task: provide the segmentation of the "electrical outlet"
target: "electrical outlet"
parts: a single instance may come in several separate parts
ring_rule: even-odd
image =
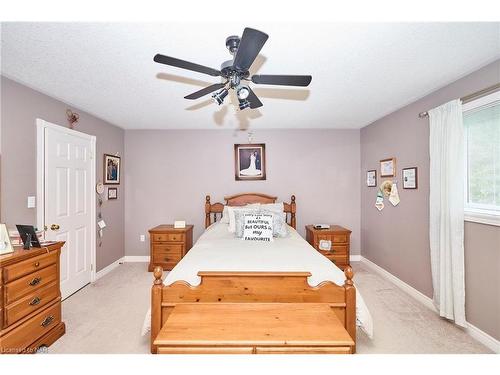
[[[140,235],[140,240],[141,242],[145,242],[145,235]]]

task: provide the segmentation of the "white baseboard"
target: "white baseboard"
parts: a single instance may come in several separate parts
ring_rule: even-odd
[[[353,261],[361,261],[361,257],[362,259],[361,255],[350,255],[350,259],[351,263]]]
[[[150,256],[125,256],[122,258],[124,262],[147,262],[147,264],[150,260]]]
[[[99,271],[96,274],[95,280],[97,280],[101,278],[119,266],[119,264],[123,262],[123,258],[119,258],[119,259],[110,264]]]
[[[372,262],[366,258],[361,256],[361,262],[368,267],[390,281],[404,291],[422,303],[431,310],[436,311],[436,309],[432,300],[432,299],[417,290],[408,284],[404,282],[395,276],[376,264]]]
[[[495,353],[500,354],[500,341],[494,338],[485,332],[481,330],[475,326],[467,322],[466,323],[466,330],[469,335],[489,348]]]
[[[431,298],[425,295],[387,271],[381,267],[362,256],[360,256],[362,263],[377,273],[391,282],[411,296],[422,303],[427,307],[437,313],[437,311]],[[494,338],[468,322],[466,324],[466,330],[469,335],[496,353],[500,353],[500,341]]]

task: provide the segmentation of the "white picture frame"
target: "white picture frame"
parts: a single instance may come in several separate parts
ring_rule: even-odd
[[[9,233],[5,224],[0,224],[0,255],[3,255],[11,253],[15,250],[14,249],[9,236]]]

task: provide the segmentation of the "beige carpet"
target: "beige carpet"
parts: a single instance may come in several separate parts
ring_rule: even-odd
[[[144,318],[150,302],[150,288],[152,284],[152,274],[147,272],[146,263],[127,263],[120,266],[93,284],[86,287],[63,302],[63,316],[67,329],[66,334],[48,349],[48,353],[149,353],[149,337],[141,337],[140,332]],[[354,263],[355,281],[365,300],[374,320],[374,337],[372,341],[363,333],[358,331],[357,353],[492,353],[489,349],[476,341],[459,328],[441,318],[388,281],[359,264]]]

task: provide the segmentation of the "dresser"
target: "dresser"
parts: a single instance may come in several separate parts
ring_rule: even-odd
[[[188,225],[184,228],[174,228],[173,225],[163,224],[149,230],[150,240],[150,261],[148,269],[151,273],[156,266],[160,266],[165,270],[171,270],[191,248],[193,243],[193,225]]]
[[[350,251],[350,237],[351,231],[339,225],[330,225],[330,229],[315,229],[313,225],[306,225],[306,240],[318,251],[330,260],[342,270],[349,265]],[[332,242],[330,250],[322,250],[319,245],[321,240]]]
[[[61,249],[65,242],[58,242],[46,247],[24,250],[20,247],[16,247],[13,253],[0,256],[0,353],[32,353],[42,346],[49,346],[65,333],[65,325],[61,317],[61,300],[59,271],[60,267],[59,261]]]

